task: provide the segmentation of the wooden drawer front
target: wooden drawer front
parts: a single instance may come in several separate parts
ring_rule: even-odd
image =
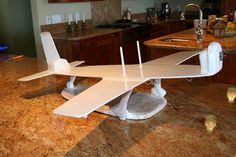
[[[155,32],[164,31],[165,29],[165,24],[154,24],[156,25],[152,25],[151,30],[151,32]]]
[[[110,35],[105,35],[97,37],[95,37],[87,39],[81,40],[79,41],[80,45],[80,47],[79,45],[80,49],[86,50],[90,50],[98,48],[109,45],[110,44],[112,44],[113,40],[113,38],[117,35],[113,34],[108,34]]]
[[[93,51],[88,51],[84,52],[85,64],[90,65],[100,65],[111,64],[112,55],[108,51],[106,48],[102,48],[100,49],[96,49]]]

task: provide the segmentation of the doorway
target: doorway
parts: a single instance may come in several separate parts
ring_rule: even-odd
[[[1,0],[0,3],[0,19],[1,23],[0,28],[0,43],[4,43],[4,44],[8,45],[9,48],[8,53],[15,54],[21,54],[26,56],[37,57],[35,42],[33,28],[32,16],[31,11],[31,7],[30,0]]]

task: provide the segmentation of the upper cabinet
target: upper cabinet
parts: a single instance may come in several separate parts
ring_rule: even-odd
[[[103,1],[101,0],[48,0],[49,3],[64,3],[77,2],[83,2],[96,1]]]
[[[236,6],[236,0],[222,0],[221,3],[222,3],[221,6],[222,15],[228,14],[233,11]]]

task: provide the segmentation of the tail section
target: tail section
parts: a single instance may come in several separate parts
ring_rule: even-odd
[[[65,59],[60,58],[60,57],[57,50],[51,35],[49,32],[42,32],[41,35],[41,39],[43,48],[48,66],[48,70],[31,75],[20,79],[17,81],[28,81],[39,78],[47,76],[54,74],[59,71],[68,70],[72,67],[74,67],[78,65],[83,63],[85,61],[76,61],[69,64],[67,60]]]
[[[49,32],[43,32],[39,35],[41,35],[41,40],[42,44],[46,59],[48,65],[51,65],[59,59],[60,59],[60,57],[57,50],[51,35]]]
[[[208,47],[208,49],[201,51],[199,56],[201,68],[201,72],[202,74],[213,75],[217,73],[222,69],[223,63],[223,53],[222,48],[220,44],[216,42],[211,42]]]
[[[53,40],[51,34],[48,32],[42,32],[41,34],[41,38],[42,44],[44,51],[46,59],[48,65],[48,69],[55,72],[68,69],[70,68],[70,66],[66,59],[61,59],[59,55]]]

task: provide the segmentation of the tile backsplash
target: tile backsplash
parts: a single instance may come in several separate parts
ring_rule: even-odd
[[[121,0],[105,0],[103,1],[91,2],[91,15],[93,20],[93,24],[96,25],[106,23],[110,23],[115,21],[116,20],[121,18]]]

